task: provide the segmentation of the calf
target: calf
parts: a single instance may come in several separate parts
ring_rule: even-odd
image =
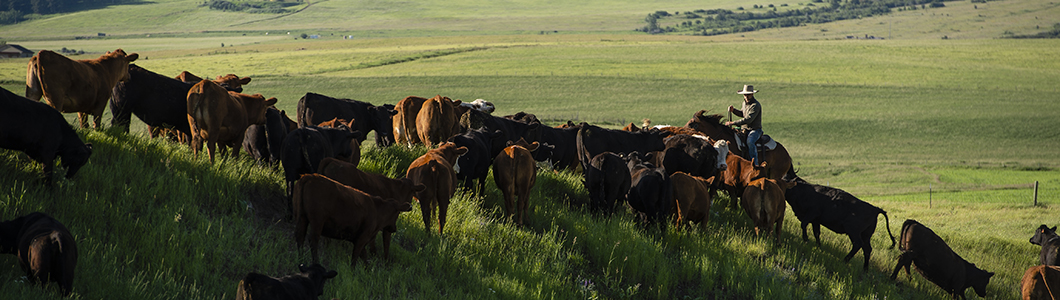
[[[1057,227],[1049,228],[1043,224],[1035,232],[1035,233],[1029,241],[1030,243],[1041,246],[1040,257],[1040,264],[1053,266],[1060,265],[1060,259],[1058,259],[1058,252],[1060,252],[1060,237],[1056,233]]]
[[[93,127],[99,131],[104,111],[112,90],[119,81],[129,80],[128,65],[139,57],[137,53],[127,54],[121,48],[112,52],[108,52],[96,59],[84,60],[73,60],[49,50],[42,50],[30,59],[27,67],[26,88],[26,97],[35,100],[45,99],[49,105],[62,113],[77,113],[81,128],[87,128],[88,116],[94,116]]]
[[[674,209],[670,210],[675,214],[675,227],[679,230],[690,222],[701,224],[705,230],[709,218],[712,201],[710,190],[715,177],[705,178],[695,176],[679,171],[670,175],[671,185],[673,191]]]
[[[665,225],[666,215],[670,214],[673,197],[672,184],[665,170],[642,160],[643,159],[637,151],[624,156],[631,178],[630,188],[626,195],[627,201],[631,207],[641,213],[649,224],[659,223]]]
[[[613,213],[617,203],[624,202],[631,185],[631,176],[625,162],[619,155],[609,152],[605,152],[596,155],[589,161],[588,165],[585,169],[585,174],[584,185],[589,194],[590,201],[589,206],[591,210],[603,213],[609,215]]]
[[[291,212],[290,202],[293,197],[293,190],[295,182],[304,174],[317,173],[319,163],[326,157],[351,157],[352,150],[349,145],[361,136],[360,132],[352,132],[346,129],[323,128],[315,126],[309,126],[294,130],[285,137],[281,159],[287,188],[289,212]]]
[[[243,143],[243,149],[260,162],[272,164],[279,163],[281,159],[283,143],[288,132],[287,125],[283,119],[282,112],[273,107],[266,108],[266,119],[265,124],[258,124],[250,125],[246,131]]]
[[[87,163],[92,152],[91,144],[83,143],[78,135],[60,113],[47,105],[16,95],[5,89],[0,88],[0,104],[4,109],[0,111],[0,148],[22,151],[32,159],[43,164],[43,173],[45,182],[51,184],[55,157],[61,158],[61,166],[66,169],[65,178],[71,178]]]
[[[452,137],[448,140],[459,147],[465,147],[469,150],[454,162],[454,170],[457,175],[457,179],[463,183],[463,188],[472,192],[477,195],[484,191],[485,181],[488,176],[491,164],[496,156],[506,147],[503,132],[497,130],[491,132],[485,129],[474,129]],[[477,187],[473,188],[473,181],[477,179],[478,181]]]
[[[955,298],[959,297],[966,300],[964,292],[969,286],[973,288],[977,295],[985,297],[986,287],[994,273],[977,268],[974,264],[968,262],[955,253],[942,239],[929,228],[913,220],[906,220],[903,224],[899,240],[899,248],[902,252],[898,257],[898,261],[890,277],[893,281],[904,266],[907,274],[911,276],[909,268],[911,264],[916,264],[916,270],[925,278],[934,283]]]
[[[357,169],[357,165],[337,159],[328,157],[321,161],[318,168],[318,173],[341,183],[369,194],[386,198],[391,198],[404,203],[411,203],[415,193],[425,190],[425,186],[421,184],[415,184],[408,178],[392,179],[382,175],[367,172]],[[386,227],[382,230],[384,258],[389,258],[389,247],[392,233],[396,231],[396,227]],[[371,252],[375,254],[375,245],[374,241],[369,244]]]
[[[407,170],[406,177],[412,180],[414,184],[420,184],[427,186],[425,190],[416,193],[415,198],[419,201],[426,232],[430,233],[431,214],[436,206],[438,210],[439,236],[443,232],[450,200],[455,193],[456,175],[452,163],[469,150],[465,147],[460,147],[448,141],[435,149],[430,150],[412,162]]]
[[[294,211],[296,222],[295,238],[299,250],[305,240],[308,229],[309,244],[313,262],[319,264],[319,241],[321,236],[350,241],[355,244],[351,260],[351,266],[355,265],[358,256],[367,263],[363,248],[376,237],[378,232],[396,228],[396,220],[401,212],[411,211],[411,204],[391,198],[383,199],[345,185],[319,174],[306,174],[299,179],[294,188]]]
[[[783,224],[785,206],[784,191],[793,185],[793,184],[782,180],[777,180],[760,177],[749,182],[745,187],[741,201],[742,206],[747,214],[752,219],[755,229],[756,235],[767,234],[774,229],[772,228],[775,223],[775,241],[779,245],[780,239],[780,235]]]
[[[0,253],[13,254],[17,255],[21,266],[31,281],[44,285],[50,282],[56,282],[64,296],[70,296],[72,289],[75,269],[78,257],[77,247],[73,236],[64,225],[44,213],[35,212],[10,221],[0,222]]]
[[[1021,281],[1021,295],[1023,300],[1047,300],[1060,299],[1060,267],[1043,265],[1033,266],[1027,269]]]
[[[383,105],[376,106],[366,102],[348,99],[341,99],[313,93],[307,93],[299,101],[297,105],[297,117],[299,126],[302,127],[338,118],[354,121],[352,129],[366,135],[371,131],[375,131],[376,142],[377,146],[386,147],[393,143],[393,132],[391,116],[398,112]],[[358,141],[363,141],[363,137]]]
[[[221,156],[225,155],[227,148],[232,148],[232,157],[238,157],[239,150],[244,138],[246,128],[252,124],[264,124],[266,120],[265,113],[267,107],[273,105],[277,102],[276,98],[265,99],[261,94],[247,95],[228,91],[211,81],[203,80],[198,83],[189,90],[187,96],[187,117],[191,133],[191,147],[196,156],[201,151],[203,142],[205,140],[211,163],[215,160],[215,148],[220,145]]]
[[[337,276],[337,272],[333,270],[329,271],[319,264],[305,265],[300,263],[299,268],[300,273],[277,278],[272,277],[257,273],[248,273],[237,285],[236,300],[309,300],[316,299],[323,294],[323,287],[326,280]]]
[[[872,251],[871,238],[876,228],[878,215],[882,214],[885,218],[889,235],[892,241],[892,249],[896,243],[889,229],[889,220],[886,211],[867,203],[840,189],[808,183],[797,176],[793,182],[794,186],[785,192],[785,199],[790,204],[795,215],[800,221],[804,241],[809,241],[806,229],[808,224],[813,224],[813,231],[818,245],[820,245],[820,226],[823,225],[836,233],[848,235],[853,247],[843,260],[847,262],[859,251],[863,249],[865,258],[863,268],[867,271]]]
[[[536,182],[536,165],[531,153],[539,149],[539,142],[534,142],[528,145],[523,139],[516,143],[508,142],[509,146],[505,147],[494,159],[493,170],[495,182],[503,195],[505,203],[506,217],[511,218],[516,224],[521,225],[525,224],[530,192]]]

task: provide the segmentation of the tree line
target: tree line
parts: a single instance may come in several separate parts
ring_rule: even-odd
[[[744,32],[773,28],[800,26],[806,24],[814,24],[882,15],[889,13],[894,9],[903,10],[911,10],[944,7],[943,0],[826,0],[814,0],[801,9],[780,10],[772,4],[765,6],[754,5],[754,9],[767,9],[760,13],[746,11],[740,6],[736,11],[721,9],[687,11],[683,13],[677,12],[671,14],[665,11],[658,11],[648,14],[645,18],[646,26],[634,30],[654,34],[673,32],[687,32],[697,35],[715,35]],[[674,26],[659,26],[660,20],[670,19],[682,18],[688,19]],[[788,5],[782,3],[781,8]]]
[[[63,13],[104,7],[111,5],[126,3],[132,0],[0,0],[0,25],[5,24],[12,24],[24,20],[31,15],[41,15]]]

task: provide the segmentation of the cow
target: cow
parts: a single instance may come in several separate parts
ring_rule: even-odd
[[[495,183],[502,193],[504,197],[506,216],[519,225],[525,225],[530,193],[536,181],[536,165],[532,153],[541,146],[537,141],[527,144],[525,140],[520,140],[515,143],[510,142],[494,159],[493,168]]]
[[[416,130],[416,122],[417,116],[423,104],[428,99],[423,97],[413,96],[408,96],[398,102],[395,106],[396,113],[392,119],[394,139],[398,143],[404,143],[408,146],[418,143],[423,143],[420,140]]]
[[[745,187],[741,201],[742,206],[752,221],[754,225],[756,235],[767,234],[774,229],[770,228],[775,224],[775,242],[779,245],[781,231],[786,207],[785,203],[784,194],[785,190],[791,187],[793,183],[785,181],[760,177],[749,182]]]
[[[398,112],[385,106],[376,106],[366,102],[348,99],[341,99],[313,93],[306,93],[299,101],[297,105],[297,120],[299,127],[311,125],[338,118],[354,121],[354,125],[349,127],[366,135],[371,131],[375,131],[376,146],[387,147],[394,142],[392,135],[393,131],[391,117]],[[364,137],[359,140],[363,142]]]
[[[696,176],[705,177],[714,177],[718,171],[724,171],[727,167],[726,158],[728,154],[728,144],[725,140],[712,141],[707,137],[700,135],[677,134],[665,138],[664,142],[666,147],[661,153],[661,166],[670,174],[680,171]]]
[[[361,155],[360,140],[365,138],[359,136],[349,142],[349,155],[338,155],[337,157],[356,166],[359,164]],[[352,127],[354,123],[353,119],[349,121],[337,118],[332,120],[326,121],[318,124],[318,127],[325,128],[331,128],[352,131]]]
[[[411,204],[394,199],[371,195],[319,174],[305,174],[295,183],[293,202],[296,228],[295,237],[298,248],[301,249],[307,234],[313,262],[319,264],[319,241],[321,236],[350,241],[355,244],[350,265],[355,267],[358,256],[367,263],[363,248],[375,238],[379,231],[396,231],[396,221],[401,212],[411,211]],[[389,252],[389,249],[385,247],[384,251]]]
[[[220,152],[223,157],[226,153],[228,148],[232,148],[232,157],[238,157],[240,147],[244,139],[244,135],[247,127],[252,124],[264,124],[266,120],[265,112],[267,107],[274,105],[277,101],[276,97],[266,99],[260,94],[248,95],[234,92],[230,92],[210,80],[203,80],[196,84],[187,92],[187,117],[191,133],[191,148],[197,157],[205,140],[211,163],[215,161],[215,148],[220,144]]]
[[[443,143],[454,135],[458,134],[460,114],[459,115],[460,100],[453,101],[447,97],[436,96],[424,102],[416,117],[416,130],[422,143],[430,147]]]
[[[472,192],[477,195],[484,192],[486,178],[488,177],[491,165],[495,157],[507,146],[503,132],[497,130],[492,132],[485,129],[473,129],[452,137],[448,141],[453,143],[459,147],[466,147],[468,150],[466,154],[460,156],[453,164],[454,170],[456,172],[458,181],[463,182],[463,188]],[[477,186],[473,186],[473,180],[478,180]]]
[[[476,110],[487,114],[491,114],[495,111],[495,107],[493,103],[482,99],[477,99],[473,101],[461,103],[461,105],[471,110]]]
[[[49,282],[56,282],[64,296],[69,296],[72,290],[78,256],[77,246],[73,236],[65,226],[47,214],[36,212],[8,221],[0,222],[0,253],[17,255],[21,267],[26,273],[30,280],[44,286]]]
[[[512,115],[508,115],[504,116],[504,118],[522,122],[527,124],[534,123],[542,123],[536,116],[536,115],[524,112],[519,112]]]
[[[573,170],[577,167],[579,162],[577,152],[577,135],[579,128],[576,124],[574,127],[564,128],[557,128],[545,126],[541,126],[537,129],[541,132],[539,142],[549,145],[553,147],[547,151],[537,151],[533,153],[536,161],[544,161],[551,165],[554,170],[567,169]]]
[[[1060,259],[1057,258],[1060,254],[1060,236],[1057,235],[1056,231],[1057,227],[1050,228],[1043,224],[1041,224],[1029,241],[1032,244],[1041,246],[1040,255],[1040,264],[1044,265],[1055,266],[1060,265]]]
[[[0,105],[4,108],[0,113],[0,148],[22,151],[32,159],[43,164],[43,177],[46,183],[51,183],[55,157],[61,158],[61,166],[66,169],[65,178],[73,178],[80,168],[87,163],[92,153],[92,144],[83,142],[71,126],[59,112],[45,104],[19,96],[5,89],[0,88]]]
[[[211,80],[220,86],[230,91],[241,93],[243,92],[242,86],[247,84],[251,81],[251,77],[243,77],[241,78],[234,74],[228,74],[224,76],[217,76],[215,80]],[[185,83],[192,84],[198,83],[204,79],[193,74],[187,71],[183,71],[174,78],[174,79]]]
[[[716,177],[705,178],[691,175],[687,173],[678,171],[670,175],[673,200],[671,212],[674,216],[674,227],[679,230],[690,222],[700,224],[704,230],[709,222],[710,211],[712,203],[712,196],[710,191],[713,181]]]
[[[415,184],[420,184],[427,186],[425,190],[416,193],[415,198],[419,201],[426,233],[430,234],[431,214],[436,206],[438,210],[439,236],[443,232],[450,200],[455,193],[456,175],[453,169],[453,162],[469,150],[465,147],[459,147],[449,141],[436,148],[428,151],[423,155],[413,161],[408,168],[406,175]]]
[[[281,159],[286,185],[289,213],[293,211],[290,205],[293,197],[293,190],[295,182],[304,174],[317,173],[320,162],[327,157],[352,157],[351,144],[355,144],[358,138],[363,138],[363,134],[358,131],[351,131],[347,129],[323,128],[315,126],[298,128],[287,135],[283,143]]]
[[[298,267],[299,273],[276,278],[261,274],[252,272],[243,277],[237,285],[236,300],[311,300],[316,299],[323,294],[323,287],[326,280],[336,277],[338,273],[333,270],[329,271],[319,264],[305,265],[301,263]]]
[[[515,143],[519,140],[522,139],[530,143],[540,140],[540,123],[526,123],[506,118],[493,116],[477,110],[468,110],[460,116],[460,124],[461,128],[474,129],[483,128],[491,132],[498,130],[504,132],[504,141]]]
[[[994,273],[980,269],[959,256],[936,234],[929,228],[914,220],[908,219],[903,223],[899,240],[899,248],[902,252],[898,257],[898,261],[890,277],[891,280],[895,280],[900,270],[904,267],[908,276],[911,276],[909,266],[915,264],[917,270],[922,276],[938,286],[955,298],[966,299],[964,291],[970,286],[981,298],[986,296],[986,287]]]
[[[1060,299],[1060,267],[1048,265],[1039,265],[1028,268],[1021,280],[1021,295],[1023,300],[1049,300]]]
[[[606,215],[610,215],[614,213],[615,205],[625,201],[627,193],[631,185],[631,176],[625,161],[619,155],[609,152],[604,152],[594,156],[585,168],[585,178],[583,182],[586,189],[588,191],[590,203],[589,204],[590,210],[597,212],[602,212]]]
[[[246,131],[243,143],[244,150],[261,163],[275,164],[281,162],[282,149],[285,138],[288,133],[287,124],[283,118],[282,112],[273,107],[266,108],[266,120],[264,124],[258,124],[250,125]]]
[[[715,184],[720,184],[722,188],[727,191],[731,199],[730,206],[735,206],[739,198],[743,196],[743,193],[747,185],[753,180],[764,176],[763,167],[752,166],[751,162],[729,151],[726,155],[726,169],[719,174],[721,178],[715,180]]]
[[[859,250],[864,250],[865,259],[862,267],[867,271],[872,251],[871,238],[876,229],[878,216],[882,214],[885,218],[888,232],[894,248],[895,240],[889,229],[889,219],[885,211],[866,202],[840,189],[816,184],[811,184],[797,177],[791,181],[795,184],[785,192],[785,198],[795,215],[801,223],[803,241],[809,241],[806,229],[807,225],[812,224],[815,239],[820,247],[820,229],[821,225],[837,233],[848,235],[851,242],[852,248],[843,260],[848,263]]]
[[[578,134],[576,142],[579,154],[579,160],[583,166],[583,170],[588,170],[590,162],[595,156],[603,152],[622,153],[630,153],[636,151],[640,153],[645,153],[664,150],[665,146],[663,139],[668,133],[663,133],[656,130],[633,132],[605,129],[582,122]]]
[[[382,175],[366,172],[358,169],[356,164],[329,157],[321,160],[318,169],[318,173],[341,183],[369,194],[386,198],[392,198],[404,203],[411,203],[415,193],[423,191],[427,187],[421,184],[414,184],[409,178],[402,178],[392,179]],[[384,258],[389,258],[389,248],[392,233],[396,231],[396,227],[386,227],[381,231],[383,239]],[[375,245],[374,241],[369,244],[371,252],[375,254]]]
[[[103,114],[112,90],[119,81],[129,80],[128,66],[130,62],[135,61],[138,57],[137,53],[128,54],[120,48],[112,52],[108,52],[96,59],[84,60],[73,60],[49,50],[42,50],[30,59],[27,67],[26,90],[26,97],[32,100],[38,101],[44,98],[50,106],[62,113],[78,113],[80,128],[88,128],[88,115],[94,116],[93,128],[99,130]]]
[[[623,156],[631,177],[630,186],[626,196],[627,203],[642,215],[649,225],[658,224],[665,226],[665,218],[671,211],[673,197],[672,182],[664,169],[646,161],[651,157],[642,157],[639,152],[635,151]]]

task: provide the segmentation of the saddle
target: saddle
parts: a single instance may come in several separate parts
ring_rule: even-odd
[[[763,154],[767,151],[770,151],[775,149],[777,145],[776,141],[774,140],[768,135],[763,134],[759,139],[755,142],[758,153]],[[743,158],[750,160],[749,159],[749,151],[747,151],[748,148],[746,144],[747,137],[747,133],[742,130],[736,130],[736,142],[740,150],[744,153]]]

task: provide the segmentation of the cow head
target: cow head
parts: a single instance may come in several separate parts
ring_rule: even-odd
[[[248,123],[251,124],[264,124],[266,121],[266,109],[270,106],[274,106],[278,100],[274,97],[266,99],[260,94],[249,95],[234,93],[236,92],[228,92],[240,100],[246,110]]]
[[[247,84],[251,81],[251,77],[245,77],[241,78],[234,74],[228,74],[224,76],[217,76],[215,80],[212,80],[216,83],[227,90],[241,93],[243,90],[242,86]]]
[[[452,142],[446,142],[436,149],[431,151],[437,151],[446,161],[451,163],[456,161],[460,157],[468,152],[468,148],[463,146],[458,146]]]
[[[728,167],[726,159],[729,152],[729,148],[727,140],[717,140],[713,146],[717,152],[717,170],[722,171],[727,170]]]
[[[329,271],[319,264],[314,264],[307,266],[301,263],[298,267],[302,275],[309,279],[309,280],[312,285],[313,290],[316,294],[318,296],[323,294],[323,286],[326,280],[337,276],[337,272],[333,270]]]
[[[397,114],[397,111],[384,105],[382,106],[374,106],[369,108],[370,120],[369,119],[371,129],[375,131],[376,143],[379,146],[386,147],[394,143],[393,130],[393,123],[392,116]]]
[[[128,81],[130,77],[128,70],[129,63],[135,61],[138,57],[138,53],[128,54],[120,48],[112,52],[108,52],[99,58],[101,62],[113,68],[112,70],[120,70],[121,74],[120,81]]]
[[[968,273],[966,279],[966,284],[972,287],[976,294],[985,298],[986,294],[986,287],[994,273],[979,269],[972,264],[966,268]],[[963,288],[959,290],[963,295]]]
[[[1043,224],[1036,230],[1034,234],[1029,241],[1031,244],[1038,245],[1045,245],[1046,242],[1054,238],[1057,238],[1058,236],[1056,232],[1057,227],[1049,228]]]
[[[86,143],[79,147],[73,147],[65,149],[60,153],[61,160],[61,164],[67,171],[65,177],[69,179],[74,177],[73,176],[78,172],[81,167],[87,163],[92,153],[92,147],[91,143]]]

